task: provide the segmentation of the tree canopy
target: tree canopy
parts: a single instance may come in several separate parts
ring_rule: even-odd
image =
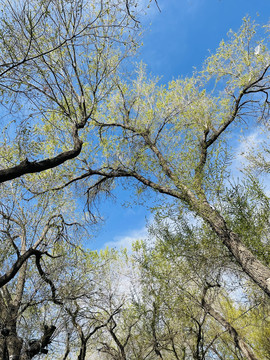
[[[1,185],[0,212],[1,271],[0,278],[0,358],[24,360],[40,357],[81,360],[94,358],[123,360],[148,359],[268,359],[270,275],[269,260],[269,197],[261,182],[263,175],[269,171],[269,95],[270,85],[269,24],[261,28],[246,17],[238,32],[229,32],[228,41],[222,41],[219,47],[191,77],[175,79],[166,84],[150,76],[144,63],[133,65],[131,60],[140,44],[140,7],[136,1],[34,0],[0,2],[0,70],[1,114],[0,181]],[[149,230],[149,241],[136,241],[132,253],[110,249],[98,252],[86,249],[83,245],[90,235],[92,223],[97,221],[94,207],[96,199],[111,194],[119,180],[143,201],[152,192],[156,199],[155,220]],[[232,163],[235,158],[235,139],[239,140],[242,129],[262,131],[260,146],[246,154],[246,164],[241,181],[232,179]],[[87,205],[82,212],[82,201]]]

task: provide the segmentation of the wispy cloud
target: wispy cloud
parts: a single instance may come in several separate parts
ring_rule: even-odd
[[[255,131],[243,139],[240,144],[236,152],[236,159],[241,162],[246,162],[246,158],[250,152],[250,151],[255,150],[257,150],[263,141],[263,138],[260,130],[256,129]]]
[[[258,128],[248,135],[242,138],[242,139],[238,146],[235,150],[235,154],[234,159],[232,163],[232,170],[234,174],[241,177],[241,171],[245,169],[245,167],[247,167],[249,163],[248,157],[250,154],[254,154],[259,151],[260,148],[264,142],[266,137],[262,135],[262,130]]]
[[[268,149],[270,144],[270,139],[268,135],[262,127],[258,127],[251,133],[243,138],[238,147],[236,147],[234,159],[231,165],[231,173],[234,178],[243,179],[246,169],[254,170],[256,175],[264,186],[266,192],[269,197],[270,191],[269,182],[270,176],[264,172],[262,173],[256,171],[257,167],[257,160],[259,160],[262,153],[265,157],[265,159],[270,161],[270,157],[268,155],[265,151],[265,149]]]
[[[147,238],[147,234],[148,234],[146,225],[141,228],[133,230],[124,235],[120,236],[116,236],[113,240],[105,243],[104,246],[105,247],[113,248],[117,249],[121,249],[125,248],[129,251],[131,251],[132,247],[132,243],[137,240],[143,240]]]

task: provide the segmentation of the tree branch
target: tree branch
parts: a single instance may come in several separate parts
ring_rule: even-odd
[[[2,183],[22,176],[26,174],[42,172],[43,171],[54,168],[60,165],[69,160],[76,158],[80,154],[82,147],[83,142],[79,139],[78,132],[78,126],[76,126],[73,131],[74,147],[72,150],[65,151],[54,157],[45,159],[40,161],[34,161],[30,162],[27,158],[22,162],[20,164],[10,168],[0,170],[0,183]]]

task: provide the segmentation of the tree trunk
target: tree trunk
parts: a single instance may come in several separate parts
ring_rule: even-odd
[[[201,205],[196,204],[195,209],[198,214],[206,221],[207,221],[218,236],[229,250],[238,263],[246,274],[270,297],[270,269],[259,261],[247,248],[242,242],[239,235],[228,229],[227,225],[223,217],[206,202],[203,203],[205,204]]]
[[[8,352],[7,347],[6,340],[2,335],[0,338],[0,359],[3,360],[9,360]]]
[[[85,360],[86,356],[86,342],[81,342],[80,352],[78,358],[78,360]]]
[[[24,341],[15,334],[12,334],[8,336],[6,340],[7,344],[9,359],[15,360],[19,360],[21,357],[20,358],[23,342]]]

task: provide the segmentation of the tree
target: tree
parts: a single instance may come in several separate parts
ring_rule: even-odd
[[[178,225],[172,232],[172,221],[169,227],[161,223],[156,223],[153,227],[152,234],[155,240],[149,243],[153,245],[147,245],[147,241],[135,245],[135,256],[141,272],[140,281],[142,288],[139,301],[146,313],[140,317],[147,328],[146,335],[155,337],[152,343],[157,345],[157,358],[176,359],[218,359],[230,358],[234,359],[243,358],[251,360],[268,358],[259,342],[264,340],[263,332],[259,336],[256,329],[258,307],[263,303],[253,301],[247,298],[243,301],[237,299],[233,292],[234,285],[230,285],[229,275],[235,274],[232,281],[236,282],[236,276],[238,269],[233,270],[231,262],[228,256],[221,261],[216,257],[216,249],[212,250],[207,241],[208,229],[197,231],[183,224],[182,228]],[[265,324],[260,329],[269,329],[269,322],[266,315],[270,309],[268,301],[264,310],[261,314],[266,320]],[[250,286],[238,286],[236,291],[248,294]],[[152,323],[149,319],[150,314],[154,314]],[[258,337],[254,338],[256,332]],[[150,331],[155,327],[155,331]]]
[[[63,316],[70,324],[70,328],[74,329],[75,336],[73,339],[71,348],[75,357],[75,350],[78,349],[78,360],[84,360],[89,358],[98,347],[99,339],[105,331],[105,329],[110,328],[115,321],[115,319],[122,310],[125,294],[119,294],[117,279],[120,275],[121,262],[122,260],[119,255],[113,250],[106,250],[98,252],[85,251],[79,256],[76,268],[77,276],[75,283],[73,273],[70,278],[66,277],[65,281],[58,287],[60,293],[68,293],[68,296],[63,296],[63,300],[62,304],[64,313]]]
[[[62,255],[61,246],[69,257],[73,255],[71,244],[75,245],[79,234],[73,231],[81,225],[70,212],[74,203],[70,198],[70,192],[60,194],[44,193],[53,184],[61,184],[66,170],[70,173],[77,168],[76,159],[82,150],[83,142],[80,131],[89,125],[89,120],[99,103],[105,99],[113,88],[112,80],[125,58],[133,53],[137,46],[136,37],[139,28],[132,1],[98,1],[26,0],[14,1],[0,2],[0,62],[1,121],[0,180],[2,184],[0,204],[1,238],[2,249],[1,256],[2,264],[0,280],[0,318],[1,322],[0,349],[0,358],[29,359],[46,352],[46,348],[57,332],[55,325],[41,324],[31,312],[32,308],[41,312],[47,308],[52,320],[57,308],[64,306],[52,278],[54,266],[48,267],[51,259],[55,264],[57,258]],[[26,317],[30,327],[21,325]],[[68,160],[75,160],[66,165],[65,170],[63,166]],[[41,283],[46,291],[40,290]]]
[[[98,1],[89,2],[81,0],[73,2],[66,2],[61,0],[35,1],[22,0],[17,3],[10,1],[2,3],[2,13],[0,21],[1,34],[0,39],[2,70],[0,75],[1,81],[2,105],[5,118],[3,122],[2,157],[2,168],[0,174],[0,181],[4,182],[26,174],[39,172],[54,168],[78,156],[82,149],[83,140],[79,136],[79,131],[86,127],[99,102],[108,95],[112,87],[112,80],[121,63],[137,46],[135,38],[137,23],[130,16],[133,3],[129,1],[118,2]],[[7,142],[7,138],[14,129],[14,125],[8,124],[15,122],[16,136],[12,137],[13,145]],[[5,155],[8,149],[11,154]]]
[[[0,346],[0,357],[4,359],[12,357],[16,359],[32,359],[35,355],[46,352],[45,348],[49,345],[57,327],[50,322],[37,320],[36,316],[28,317],[34,309],[38,314],[42,307],[51,302],[57,302],[57,295],[54,287],[49,277],[51,273],[47,267],[48,259],[54,259],[61,254],[56,250],[60,245],[67,242],[66,247],[71,240],[70,236],[75,234],[79,224],[74,222],[69,224],[66,220],[65,205],[59,197],[55,198],[47,194],[31,205],[22,199],[23,195],[22,189],[14,183],[2,187],[6,195],[1,195],[0,207],[1,221],[0,230],[2,274],[3,272],[0,295],[0,327],[1,331]],[[61,276],[61,270],[58,266],[58,276]],[[22,325],[27,320],[27,326]],[[31,254],[35,261],[30,259]],[[54,206],[58,199],[58,205]],[[47,290],[45,285],[50,286]]]
[[[24,198],[30,198],[54,185],[62,184],[64,178],[68,179],[81,165],[76,160],[82,149],[83,142],[79,134],[88,124],[99,103],[108,96],[113,87],[112,79],[119,70],[122,61],[136,49],[137,45],[135,38],[138,26],[131,14],[134,3],[127,1],[113,3],[104,1],[91,2],[80,0],[69,3],[61,0],[35,1],[22,0],[18,2],[5,1],[1,3],[0,31],[1,65],[0,83],[2,115],[0,162],[1,160],[0,183],[15,179],[25,174],[37,173],[37,176],[26,175],[23,180],[18,182],[24,189]],[[25,261],[33,255],[38,255],[36,249],[30,248],[20,255],[8,272],[1,277],[0,287],[12,279]],[[95,151],[96,144],[91,143],[85,146],[86,151]],[[66,161],[74,159],[65,166]]]
[[[100,253],[83,250],[79,240],[85,240],[89,234],[84,234],[84,229],[78,221],[66,222],[75,216],[70,213],[71,203],[66,207],[65,201],[51,193],[47,193],[31,206],[21,199],[20,187],[16,191],[8,193],[9,185],[5,185],[6,197],[10,200],[2,204],[2,222],[0,230],[3,249],[1,253],[2,267],[3,272],[14,264],[16,258],[25,253],[27,248],[34,249],[34,256],[26,260],[22,265],[15,276],[2,286],[0,292],[0,357],[4,359],[11,357],[24,360],[28,360],[47,353],[50,359],[52,352],[55,359],[77,358],[83,360],[87,358],[87,353],[92,345],[92,337],[111,323],[122,307],[121,298],[114,295],[116,285],[110,284],[111,280],[107,271],[109,267],[116,267],[120,258],[113,252]],[[58,210],[61,215],[52,215]],[[111,287],[109,292],[109,283]]]
[[[78,204],[78,198],[86,192],[88,211],[95,221],[93,202],[101,193],[110,194],[116,179],[130,180],[139,194],[148,189],[168,197],[167,206],[181,217],[179,210],[189,213],[192,221],[197,221],[208,236],[206,241],[209,247],[215,245],[221,271],[224,258],[236,264],[269,296],[270,290],[269,247],[267,233],[269,229],[269,202],[255,180],[243,196],[237,187],[228,188],[229,159],[234,149],[230,148],[229,134],[239,134],[244,122],[251,128],[268,123],[269,55],[264,41],[256,38],[256,26],[246,18],[238,34],[231,33],[227,44],[223,41],[216,53],[205,62],[203,69],[190,78],[175,80],[164,86],[158,84],[158,79],[148,79],[144,67],[139,66],[136,78],[127,79],[126,72],[122,64],[138,47],[137,35],[139,27],[133,8],[137,2],[121,1],[103,1],[21,0],[17,3],[12,0],[1,2],[0,31],[1,68],[0,79],[2,127],[0,158],[0,180],[2,187],[0,216],[3,269],[0,279],[1,357],[14,356],[18,359],[28,359],[42,353],[55,335],[58,328],[45,322],[29,328],[20,326],[22,319],[28,317],[34,325],[31,309],[38,309],[54,322],[60,315],[66,335],[64,360],[71,354],[70,343],[74,339],[81,360],[86,358],[90,343],[104,330],[108,355],[122,357],[148,355],[162,359],[163,353],[176,358],[187,355],[202,360],[210,350],[219,355],[221,346],[206,326],[216,322],[233,336],[225,352],[237,357],[240,350],[248,359],[255,359],[237,328],[214,302],[209,301],[216,286],[200,278],[199,296],[193,295],[197,282],[192,286],[187,298],[176,296],[177,300],[171,307],[176,308],[181,300],[186,306],[180,315],[191,330],[192,338],[189,342],[185,339],[181,349],[176,349],[176,339],[180,342],[170,311],[159,299],[170,301],[157,290],[167,287],[162,281],[156,283],[143,313],[137,312],[133,322],[134,303],[129,314],[129,302],[121,319],[122,305],[114,306],[109,296],[108,309],[101,309],[102,294],[93,297],[85,293],[85,285],[92,271],[82,276],[81,283],[68,285],[69,274],[68,262],[75,259],[73,230],[81,225],[71,213],[70,208]],[[138,329],[143,329],[144,339],[143,345],[138,339]],[[261,208],[251,207],[254,200],[260,200]],[[254,216],[254,210],[263,217],[260,222]],[[62,276],[57,280],[57,266],[61,268]],[[228,201],[231,192],[236,201]],[[194,306],[189,306],[189,299],[194,299]],[[65,294],[61,281],[70,293]],[[30,336],[31,330],[35,337],[33,342]],[[87,295],[91,301],[86,307]],[[40,283],[47,290],[42,292]],[[64,253],[67,259],[61,262]],[[231,344],[238,349],[235,353]],[[145,314],[145,322],[140,321]],[[229,256],[223,245],[229,250]]]
[[[88,186],[89,201],[94,196],[96,191],[108,191],[114,179],[120,178],[133,179],[139,184],[137,188],[140,193],[146,188],[168,196],[176,207],[182,204],[208,224],[236,260],[245,273],[269,296],[270,292],[270,270],[267,263],[259,259],[249,246],[249,239],[244,238],[230,228],[219,205],[226,182],[226,174],[229,170],[228,163],[233,153],[230,144],[229,134],[238,135],[245,123],[251,128],[256,127],[257,120],[261,124],[266,123],[269,109],[268,95],[269,87],[269,54],[266,46],[262,39],[256,39],[256,26],[245,18],[239,33],[231,33],[228,43],[222,41],[216,53],[206,60],[202,71],[189,78],[173,80],[167,86],[159,85],[157,79],[148,79],[143,67],[138,69],[137,79],[124,82],[119,78],[115,84],[116,88],[99,112],[92,117],[92,124],[99,133],[101,147],[98,158],[104,159],[94,171],[92,166],[78,177],[74,176],[68,184],[97,175],[99,179],[91,181]],[[260,43],[260,52],[255,50]]]

